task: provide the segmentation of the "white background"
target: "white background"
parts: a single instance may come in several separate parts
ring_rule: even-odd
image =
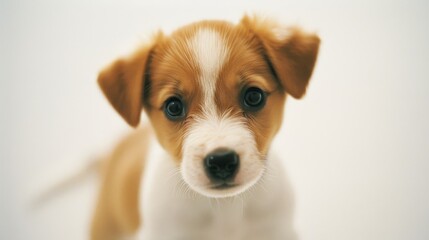
[[[0,190],[0,239],[52,239],[73,240],[86,238],[98,182],[96,177],[89,178],[35,209],[30,207],[31,196],[40,189],[40,183],[49,181],[89,159],[108,150],[120,137],[130,130],[104,99],[95,82],[98,71],[116,57],[127,52],[160,28],[168,32],[184,24],[203,19],[223,19],[237,22],[245,12],[257,12],[274,17],[287,24],[298,24],[319,33],[322,40],[320,55],[307,96],[302,101],[288,100],[284,125],[273,147],[285,158],[288,173],[296,195],[296,227],[302,240],[429,240],[429,32],[429,1],[381,1],[363,0],[351,2],[330,0],[322,2],[298,1],[241,1],[221,0],[193,3],[189,1],[56,1],[24,0],[10,1],[0,0]]]

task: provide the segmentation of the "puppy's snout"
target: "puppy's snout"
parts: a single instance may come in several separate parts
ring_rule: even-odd
[[[206,156],[204,160],[204,166],[207,174],[211,180],[216,181],[220,181],[225,182],[230,180],[234,177],[237,172],[239,165],[239,158],[238,154],[234,151],[229,149],[221,148],[213,151]]]

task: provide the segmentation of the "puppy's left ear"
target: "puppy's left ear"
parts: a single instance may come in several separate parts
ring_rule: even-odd
[[[272,21],[255,17],[251,17],[245,16],[240,23],[254,33],[261,41],[268,60],[271,65],[276,76],[285,90],[295,98],[299,99],[304,95],[312,73],[317,58],[320,41],[319,37],[314,34],[306,33],[297,28],[285,28]]]
[[[144,82],[145,82],[151,55],[156,42],[162,37],[161,33],[151,42],[143,47],[127,58],[123,58],[116,61],[102,71],[98,77],[98,84],[106,97],[113,107],[129,125],[135,127],[139,124],[142,107]]]

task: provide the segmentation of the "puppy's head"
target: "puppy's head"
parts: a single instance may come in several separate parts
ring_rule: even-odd
[[[271,142],[281,125],[285,99],[287,94],[300,99],[304,94],[316,60],[320,40],[316,35],[305,33],[296,28],[284,28],[272,22],[245,16],[239,24],[235,25],[226,22],[206,21],[186,26],[166,37],[159,33],[151,43],[142,48],[129,58],[119,60],[99,74],[98,81],[107,98],[120,115],[133,127],[138,125],[142,108],[146,111],[162,146],[177,162],[184,180],[192,189],[203,195],[211,197],[226,197],[241,193],[257,182],[264,172],[267,153]]]

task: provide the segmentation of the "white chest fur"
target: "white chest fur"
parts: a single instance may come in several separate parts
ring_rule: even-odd
[[[140,206],[143,225],[136,238],[140,240],[283,240],[296,239],[292,223],[293,201],[291,191],[286,181],[281,163],[273,158],[268,159],[267,170],[262,179],[253,187],[244,193],[234,197],[219,199],[208,198],[190,190],[182,180],[178,166],[170,159],[158,150],[153,153],[150,157],[141,191],[141,202]]]

